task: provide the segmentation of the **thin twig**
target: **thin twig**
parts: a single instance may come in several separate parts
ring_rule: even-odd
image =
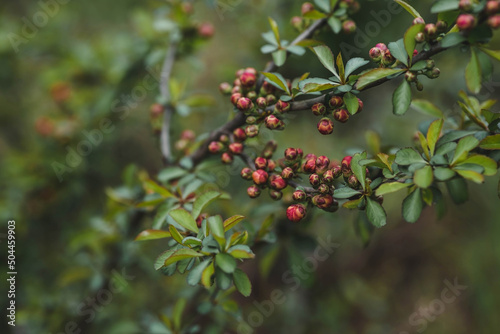
[[[171,161],[171,152],[170,129],[171,120],[174,109],[170,103],[170,94],[169,83],[175,61],[177,50],[177,42],[172,42],[169,47],[163,64],[160,80],[160,92],[161,98],[165,101],[163,105],[164,109],[163,117],[163,121],[160,139],[160,143],[163,159],[165,164],[169,164]]]

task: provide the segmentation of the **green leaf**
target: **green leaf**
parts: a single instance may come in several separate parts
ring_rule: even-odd
[[[162,268],[163,267],[166,260],[168,258],[176,251],[174,250],[169,250],[162,252],[156,259],[154,265],[155,270],[158,270]]]
[[[220,253],[215,256],[215,262],[217,266],[218,267],[226,273],[230,274],[233,273],[236,268],[237,263],[236,262],[235,257],[234,259],[231,255],[224,253]]]
[[[233,274],[233,280],[237,290],[244,296],[246,297],[250,296],[252,289],[251,283],[248,277],[242,270],[238,269],[236,269]]]
[[[351,115],[355,115],[358,112],[359,108],[359,103],[358,99],[355,95],[350,92],[347,92],[344,96],[344,102],[347,108],[347,109]]]
[[[410,84],[405,80],[403,80],[400,86],[394,91],[393,98],[393,113],[396,115],[404,115],[409,108],[411,103],[411,98],[412,96]]]
[[[448,168],[442,167],[436,167],[434,170],[434,175],[437,180],[441,181],[445,181],[450,179],[454,177],[456,173],[452,170]]]
[[[261,50],[261,53],[266,54],[272,53],[273,52],[277,50],[279,48],[276,45],[266,44],[262,46],[260,50]]]
[[[296,55],[300,56],[304,55],[306,51],[303,47],[295,45],[291,45],[287,47],[286,46],[286,50],[291,53]]]
[[[365,132],[365,139],[367,144],[370,148],[372,154],[376,155],[377,154],[381,151],[381,140],[380,136],[377,132],[370,130],[369,130]]]
[[[473,136],[468,136],[463,138],[458,142],[454,157],[450,165],[454,165],[458,162],[465,160],[469,152],[473,149],[479,145],[479,140],[478,140]]]
[[[360,161],[367,158],[367,154],[368,153],[364,152],[363,153],[359,153],[355,154],[352,158],[351,165],[351,169],[353,173],[356,177],[360,183],[362,189],[366,189],[365,181],[366,177],[366,167],[360,165]]]
[[[343,60],[340,51],[337,57],[336,62],[339,73],[340,79],[341,77],[341,82],[345,82],[345,70]]]
[[[321,91],[330,89],[338,86],[340,85],[330,80],[319,78],[308,78],[299,82],[299,88],[300,88],[302,92],[307,93]]]
[[[237,259],[248,259],[253,258],[256,256],[255,255],[247,245],[235,245],[228,249],[227,253],[231,255],[233,257]]]
[[[431,123],[427,132],[427,143],[432,157],[434,154],[437,142],[441,133],[444,121],[443,119],[439,119]]]
[[[330,4],[331,6],[330,0],[314,0],[314,1],[318,8],[319,8],[323,11],[327,13],[329,13],[331,10]]]
[[[458,174],[464,178],[472,181],[476,183],[480,184],[484,183],[484,176],[481,174],[477,172],[471,170],[467,170],[455,169],[455,170]]]
[[[422,200],[420,188],[417,188],[405,198],[403,202],[402,213],[404,218],[407,222],[414,223],[417,221],[420,216],[423,209],[424,204]]]
[[[182,236],[175,226],[171,225],[170,224],[169,229],[170,233],[172,238],[178,243],[182,245],[183,243],[183,238]]]
[[[212,283],[211,278],[213,276],[215,269],[214,263],[213,262],[209,262],[211,263],[204,269],[202,274],[201,281],[202,285],[207,289],[211,287]]]
[[[416,163],[425,163],[425,161],[418,152],[413,149],[414,148],[405,148],[400,150],[396,153],[396,157],[395,162],[400,165],[410,165]]]
[[[281,49],[272,53],[273,60],[276,66],[280,67],[281,66],[285,63],[287,55],[287,51],[283,49]],[[288,93],[288,90],[287,91]]]
[[[211,262],[211,261],[212,260],[208,259],[199,264],[190,271],[187,277],[187,283],[192,286],[193,286],[197,285],[200,281],[202,277],[202,275],[204,271],[208,266]]]
[[[321,19],[327,17],[327,15],[326,14],[321,12],[317,10],[311,10],[303,15],[304,18],[312,19],[314,20]]]
[[[450,48],[460,44],[466,41],[468,39],[461,34],[457,32],[453,32],[448,34],[441,40],[441,46],[444,48]]]
[[[275,38],[278,43],[279,46],[280,44],[280,38],[278,26],[276,22],[270,17],[268,17],[268,20]]]
[[[327,21],[332,30],[335,34],[338,34],[342,29],[342,25],[341,20],[334,16],[331,16]]]
[[[481,166],[485,169],[484,170],[483,174],[487,176],[492,176],[496,174],[498,166],[496,161],[486,156],[482,155],[471,155],[473,156],[469,156],[466,160],[456,165],[459,166],[469,164],[473,164]]]
[[[410,70],[413,71],[420,71],[426,69],[427,65],[427,62],[425,60],[421,60],[411,66]]]
[[[320,45],[322,46],[317,46],[312,48],[312,49],[319,59],[323,66],[327,69],[336,77],[341,81],[340,77],[337,72],[334,65],[335,59],[334,61],[334,56],[330,48],[325,45]]]
[[[207,219],[207,220],[210,230],[211,233],[216,240],[222,248],[225,244],[225,239],[223,222],[221,217],[219,216],[212,216]]]
[[[183,100],[184,104],[190,107],[196,108],[197,107],[213,106],[217,103],[213,96],[206,94],[194,94]]]
[[[385,183],[379,186],[376,191],[376,195],[378,196],[382,196],[386,194],[391,193],[407,188],[413,184],[410,183],[393,182],[389,183]]]
[[[170,211],[169,215],[180,225],[188,230],[189,230],[197,234],[199,231],[197,224],[195,220],[191,215],[191,214],[184,209],[181,208]]]
[[[370,62],[369,61],[359,57],[354,57],[356,58],[352,58],[346,63],[345,70],[345,77],[347,78],[354,72],[358,69],[368,64]]]
[[[415,49],[416,45],[416,41],[415,38],[417,34],[424,31],[425,24],[416,24],[416,25],[412,25],[406,32],[404,36],[404,46],[411,63],[413,58],[413,53]]]
[[[165,187],[161,186],[152,180],[146,180],[143,184],[145,190],[152,191],[152,192],[160,194],[162,197],[166,198],[170,197],[174,197],[174,195],[167,189]]]
[[[333,197],[337,199],[347,199],[352,197],[361,195],[362,193],[358,191],[348,187],[343,187],[345,188],[338,188],[334,190],[334,192]]]
[[[147,229],[138,234],[134,241],[137,241],[152,240],[164,238],[171,237],[171,234],[167,231],[161,230]]]
[[[440,0],[433,4],[431,8],[431,13],[435,14],[438,13],[448,11],[457,10],[459,7],[459,1],[457,0]]]
[[[439,118],[443,118],[443,114],[441,110],[433,104],[431,102],[424,100],[416,99],[411,102],[411,106],[418,111],[425,114],[435,117]]]
[[[500,61],[500,51],[495,50],[491,50],[483,47],[480,47],[481,52],[482,51],[491,57],[497,60],[498,61]]]
[[[462,178],[453,178],[455,179],[448,180],[446,183],[447,188],[450,195],[455,204],[462,204],[468,200],[468,190],[466,181]]]
[[[264,39],[264,40],[268,42],[269,44],[274,45],[278,48],[279,46],[279,44],[272,30],[267,32],[261,34],[261,35]]]
[[[459,139],[476,133],[476,131],[466,131],[454,130],[456,131],[451,131],[447,133],[438,140],[438,144],[437,146],[439,147],[447,143],[452,142]]]
[[[269,83],[278,88],[284,91],[289,95],[290,95],[290,93],[287,82],[286,81],[280,73],[273,73],[261,72],[268,80]]]
[[[386,77],[400,73],[406,70],[404,69],[379,68],[376,68],[365,73],[359,77],[355,86],[356,90],[361,90],[373,83],[379,80],[386,78]]]
[[[176,303],[173,310],[172,315],[173,324],[176,331],[180,330],[181,326],[181,322],[182,314],[185,308],[187,302],[185,298],[180,298]]]
[[[232,275],[230,275],[218,268],[216,268],[215,273],[215,281],[217,285],[217,287],[221,289],[222,290],[227,290],[231,286],[232,280]]]
[[[235,215],[225,220],[223,224],[224,228],[224,231],[228,231],[229,230],[235,226],[245,218],[244,216],[239,215]]]
[[[408,54],[405,48],[405,42],[401,39],[397,40],[399,41],[388,43],[388,47],[392,55],[398,60],[407,66],[408,66]],[[411,53],[413,53],[413,49],[412,48]]]
[[[185,169],[178,167],[171,167],[169,168],[163,169],[158,175],[158,180],[162,182],[167,182],[171,180],[179,178],[188,173]]]
[[[431,166],[424,166],[426,167],[417,170],[414,175],[414,181],[417,186],[421,188],[427,188],[432,184],[433,180],[433,170]]]
[[[372,198],[367,197],[367,207],[366,205],[367,216],[371,223],[378,228],[382,227],[382,226],[386,225],[387,216],[385,211],[383,207],[376,201],[371,199]]]
[[[466,68],[465,76],[468,89],[473,93],[476,94],[480,93],[482,79],[481,68],[477,55],[473,48],[471,48],[471,59]]]
[[[399,4],[408,12],[414,17],[416,18],[420,17],[421,19],[421,16],[418,11],[417,11],[410,5],[406,2],[402,0],[393,0]]]
[[[209,191],[197,197],[193,205],[193,208],[191,214],[194,219],[197,219],[198,217],[206,206],[216,199],[221,196],[221,193],[213,191]]]
[[[480,148],[487,150],[500,150],[500,134],[495,134],[497,135],[492,135],[485,138],[480,142]]]
[[[204,255],[191,249],[186,248],[182,248],[175,251],[165,260],[164,265],[165,267],[182,260],[190,258],[198,257],[202,257]]]

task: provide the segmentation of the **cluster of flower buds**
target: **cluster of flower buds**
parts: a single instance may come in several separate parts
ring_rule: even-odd
[[[194,142],[196,137],[194,132],[191,130],[184,130],[181,134],[180,139],[174,144],[175,148],[179,151],[186,151],[183,153],[188,154],[187,150],[189,150],[190,146],[195,143]]]
[[[461,0],[459,3],[459,9],[464,13],[458,16],[456,23],[459,30],[464,31],[468,31],[474,29],[479,22],[477,14],[479,9],[482,11],[482,15],[486,18],[486,22],[489,27],[493,29],[498,29],[500,26],[500,15],[497,14],[500,12],[500,1],[496,0],[490,0],[485,3],[476,3],[476,1],[470,0]]]
[[[429,42],[435,41],[441,34],[445,33],[448,29],[448,25],[445,21],[439,20],[435,23],[426,23],[422,18],[418,17],[413,20],[413,25],[420,24],[425,24],[423,32],[419,32],[415,37],[415,41],[418,43]]]
[[[435,63],[433,59],[429,59],[426,61],[426,65],[424,69],[416,71],[407,71],[405,74],[405,79],[410,83],[415,83],[417,90],[422,91],[423,89],[423,85],[422,83],[418,81],[418,75],[422,74],[431,79],[439,78],[440,74],[440,69],[436,67],[435,68]]]
[[[342,26],[342,31],[347,34],[350,34],[356,31],[356,24],[349,16],[359,11],[360,5],[358,1],[354,0],[341,0],[339,4],[339,14],[338,18],[341,22]],[[304,2],[301,7],[301,12],[302,16],[294,16],[291,20],[291,24],[297,31],[301,32],[305,29],[309,27],[313,21],[313,16],[309,13],[314,13],[316,10],[315,5],[309,2]]]
[[[234,155],[239,155],[243,153],[244,147],[244,141],[248,138],[246,131],[242,128],[237,128],[230,135],[222,134],[217,141],[213,141],[209,143],[208,149],[210,153],[215,154],[222,153],[221,157],[221,161],[226,164],[231,164],[234,159]]]
[[[382,43],[378,43],[374,47],[370,49],[369,54],[370,58],[376,63],[380,64],[380,67],[389,67],[393,65],[396,61],[395,57],[392,55],[386,44]]]
[[[329,117],[325,117],[331,115],[335,121],[342,123],[346,123],[349,119],[350,115],[341,96],[332,96],[328,102],[328,106],[326,106],[322,103],[318,103],[314,104],[311,108],[312,113],[316,116],[323,116],[323,118],[318,122],[317,127],[318,130],[321,134],[326,135],[333,133],[334,123]],[[358,106],[359,104],[358,112],[362,111],[364,105],[362,101],[358,97]]]

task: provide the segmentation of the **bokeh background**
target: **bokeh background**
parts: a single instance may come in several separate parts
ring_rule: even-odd
[[[9,39],[12,33],[20,35],[25,23],[44,8],[38,1],[4,1],[0,7],[0,202],[1,233],[6,233],[6,220],[16,219],[17,292],[17,327],[8,327],[4,317],[0,327],[11,333],[72,333],[74,322],[82,333],[168,333],[160,315],[169,314],[179,296],[190,298],[198,289],[186,285],[184,276],[165,277],[153,269],[154,258],[166,248],[164,241],[137,243],[132,240],[139,230],[152,226],[150,219],[111,199],[115,195],[132,196],[140,190],[134,176],[139,172],[154,176],[162,167],[157,138],[150,123],[149,108],[159,93],[154,89],[141,99],[128,103],[126,111],[113,109],[114,101],[130,93],[163,58],[167,45],[162,1],[71,1],[59,5],[43,26],[30,32],[15,51]],[[500,326],[500,210],[496,177],[489,177],[483,186],[470,184],[470,201],[458,207],[449,201],[447,213],[440,221],[432,208],[427,208],[417,224],[406,224],[401,217],[401,195],[387,195],[384,204],[389,216],[388,226],[375,231],[367,246],[354,228],[358,213],[343,210],[335,215],[317,212],[300,226],[278,228],[276,243],[258,247],[256,259],[243,266],[255,286],[250,298],[236,297],[246,323],[258,303],[268,300],[274,288],[282,290],[287,300],[255,327],[255,333],[417,333],[497,333]],[[211,94],[216,98],[216,105],[174,117],[173,138],[178,139],[182,129],[190,128],[199,136],[227,121],[231,106],[218,92],[218,83],[232,80],[237,68],[252,66],[262,70],[269,58],[258,51],[263,44],[260,34],[268,30],[267,16],[273,17],[280,25],[282,35],[290,41],[297,34],[289,24],[290,16],[299,15],[302,1],[278,0],[222,1],[196,1],[194,19],[215,25],[215,36],[176,64],[173,76],[193,92]],[[316,131],[316,119],[306,112],[295,115],[283,133],[264,132],[263,139],[277,139],[280,152],[287,147],[302,147],[304,151],[340,158],[351,149],[366,150],[365,130],[378,131],[385,146],[410,146],[419,122],[429,119],[413,110],[403,117],[393,116],[389,99],[397,83],[392,82],[361,95],[366,109],[345,125],[337,126],[333,136],[323,137]],[[377,43],[398,40],[412,19],[405,11],[381,20],[390,0],[361,1],[362,11],[353,16],[363,33],[370,22],[378,22],[381,32],[360,45],[358,34],[336,36],[327,31],[320,35],[337,53],[342,42],[358,45],[352,55],[367,58],[367,50]],[[284,209],[266,196],[249,201],[237,168],[213,166],[214,183],[233,197],[232,201],[221,201],[210,208],[224,215],[242,214],[248,217],[246,228],[258,227],[270,212],[282,218]],[[442,74],[438,80],[424,80],[425,90],[414,95],[432,101],[446,112],[453,113],[458,90],[465,89],[464,69],[469,57],[467,51],[456,48],[434,58]],[[341,246],[296,288],[283,281],[283,273],[312,254],[317,236],[328,237]],[[84,159],[58,178],[53,163],[64,163],[69,151],[85,139],[84,131],[98,129],[103,119],[111,120],[111,129]],[[437,316],[409,318],[421,308],[429,308],[454,278],[467,288]],[[324,69],[310,52],[302,58],[291,57],[281,71],[288,77],[299,76],[305,71],[324,76]],[[239,323],[222,312],[202,323],[203,333],[236,333]],[[105,305],[88,306],[118,271],[127,277],[123,286]],[[1,234],[1,309],[6,310],[6,241]],[[498,97],[500,76],[493,74],[480,94],[482,99]],[[422,13],[428,13],[432,0],[409,1]],[[491,44],[500,48],[497,36]],[[193,316],[196,311],[191,309],[184,317]],[[423,15],[431,23],[436,17]]]

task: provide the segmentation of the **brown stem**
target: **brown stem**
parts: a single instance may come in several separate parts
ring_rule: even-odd
[[[169,164],[171,161],[171,151],[170,128],[171,120],[174,109],[169,101],[170,95],[169,84],[177,51],[177,43],[173,42],[169,46],[163,65],[160,80],[160,92],[161,98],[165,101],[163,106],[164,108],[162,128],[160,138],[160,143],[163,160],[165,164]]]

